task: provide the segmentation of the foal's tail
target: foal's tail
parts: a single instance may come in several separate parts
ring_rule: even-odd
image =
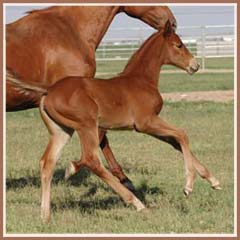
[[[46,88],[39,86],[34,85],[37,83],[29,83],[23,82],[19,76],[10,69],[8,67],[6,70],[6,81],[9,82],[14,85],[22,91],[32,91],[41,95],[46,95],[48,91]]]

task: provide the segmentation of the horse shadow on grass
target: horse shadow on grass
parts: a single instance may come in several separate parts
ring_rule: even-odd
[[[113,191],[110,187],[105,184],[97,184],[88,182],[86,186],[88,187],[88,191],[79,198],[82,200],[76,200],[72,199],[61,202],[57,204],[52,204],[53,210],[58,211],[56,210],[77,209],[81,212],[91,214],[98,210],[106,210],[113,209],[117,207],[127,207],[126,203],[115,193]],[[142,182],[139,186],[135,188],[134,194],[145,204],[148,205],[146,199],[147,195],[156,196],[160,195],[164,195],[168,192],[162,188],[156,187],[158,186],[152,187],[148,186],[146,182]],[[94,197],[98,190],[98,188],[104,189],[104,191],[108,192],[112,195],[104,198]],[[71,179],[71,185],[79,185],[78,177],[74,175]]]
[[[83,167],[78,173],[68,179],[68,181],[64,184],[77,187],[83,185],[87,187],[88,191],[81,196],[81,200],[68,199],[63,201],[61,201],[57,204],[52,204],[53,210],[60,209],[79,209],[79,211],[88,213],[92,213],[96,210],[100,209],[102,210],[111,209],[117,206],[127,206],[113,191],[110,187],[103,183],[97,184],[88,180],[91,174],[89,170]],[[29,186],[40,188],[41,184],[40,175],[38,176],[32,176],[22,177],[17,179],[11,178],[6,178],[6,191],[11,190],[22,189]],[[166,191],[162,188],[156,187],[158,186],[152,187],[148,186],[146,182],[142,182],[139,186],[135,187],[134,193],[143,203],[147,205],[146,196],[149,195],[154,196],[161,195],[165,195]],[[56,185],[64,181],[65,169],[57,169],[54,174],[52,182],[53,185]],[[97,192],[99,187],[100,188],[107,192],[110,192],[111,196],[104,198],[92,199]]]
[[[164,195],[168,192],[163,189],[165,188],[161,188],[157,186],[152,187],[148,186],[146,182],[144,182],[139,185],[141,186],[138,186],[134,192],[134,193],[137,197],[140,200],[145,204],[147,204],[146,197],[148,195],[154,196],[161,195],[163,196]]]
[[[39,176],[29,176],[17,178],[6,178],[6,190],[8,190],[21,189],[30,186],[35,187],[39,187],[41,186],[40,173]],[[74,186],[79,186],[82,184],[86,184],[86,179],[90,176],[90,172],[86,169],[81,169],[81,171],[67,181],[67,184]],[[65,169],[56,169],[53,176],[52,183],[53,185],[57,185],[59,183],[64,181]]]
[[[109,196],[109,197],[98,199],[84,199],[76,201],[74,199],[68,200],[64,202],[56,203],[52,203],[51,206],[54,212],[55,211],[70,209],[74,209],[81,212],[82,213],[92,214],[97,210],[107,210],[112,209],[117,206],[124,206],[125,204],[122,200],[121,202],[118,196]]]

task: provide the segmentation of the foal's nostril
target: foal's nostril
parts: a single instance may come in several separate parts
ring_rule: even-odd
[[[187,69],[187,70],[189,74],[193,74],[198,71],[200,65],[198,63],[195,58],[192,58],[189,63],[189,65]]]
[[[195,68],[195,69],[197,72],[200,66],[197,62],[197,64]]]
[[[194,72],[198,71],[200,65],[198,63],[194,57],[190,62],[190,67]]]

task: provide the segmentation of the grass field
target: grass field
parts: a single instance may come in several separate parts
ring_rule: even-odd
[[[7,233],[233,233],[233,203],[233,188],[234,184],[233,175],[233,103],[220,103],[202,102],[194,103],[166,103],[161,115],[171,123],[185,129],[189,135],[192,149],[198,158],[213,171],[222,183],[223,191],[213,191],[207,183],[198,177],[196,180],[194,192],[187,200],[182,192],[185,178],[182,156],[168,145],[150,137],[133,132],[109,132],[109,137],[114,153],[126,172],[137,188],[139,198],[152,210],[147,214],[137,213],[133,207],[127,206],[97,177],[85,169],[65,183],[63,179],[65,166],[70,160],[80,158],[80,148],[76,134],[66,147],[57,165],[52,186],[52,201],[53,217],[51,223],[47,225],[42,224],[40,218],[40,193],[39,160],[48,140],[48,133],[41,121],[37,110],[32,110],[15,113],[7,113],[7,144],[6,177],[6,221]]]
[[[227,90],[232,90],[234,87],[234,73],[201,73],[197,73],[193,75],[189,75],[184,73],[172,73],[170,74],[162,74],[160,77],[159,86],[159,90],[161,93],[172,92],[178,92],[201,91],[206,91]],[[109,75],[104,77],[109,78]]]
[[[197,177],[193,194],[187,200],[182,192],[185,180],[182,156],[168,145],[148,136],[126,131],[113,131],[108,133],[111,145],[116,157],[129,177],[134,182],[139,197],[151,210],[149,214],[138,213],[130,206],[126,206],[116,194],[98,178],[87,170],[83,169],[66,183],[63,178],[66,165],[71,160],[80,158],[79,142],[75,134],[69,144],[65,148],[56,168],[52,186],[52,222],[47,225],[42,224],[40,217],[40,188],[39,161],[47,143],[49,135],[36,109],[14,113],[6,113],[6,133],[6,229],[7,233],[233,233],[234,221],[233,200],[234,196],[233,155],[234,150],[233,137],[234,130],[233,115],[233,102],[225,103],[201,102],[192,103],[188,102],[166,102],[161,113],[162,117],[171,123],[186,130],[189,136],[192,150],[200,160],[211,169],[222,184],[223,191],[215,191],[210,188],[207,182]],[[198,73],[192,76],[183,73],[179,74],[162,74],[159,88],[161,92],[228,90],[234,88],[233,73]],[[233,69],[233,59],[228,59],[209,60],[208,66],[213,69],[217,67],[227,69]],[[110,66],[106,63],[98,63],[98,68],[102,71],[119,72],[124,65],[113,61]]]
[[[122,71],[127,63],[127,61],[121,60],[114,60],[109,61],[98,61],[97,64],[97,74],[101,75],[102,77],[102,73],[111,73],[109,74],[104,74],[107,76],[113,75]],[[205,65],[206,69],[212,70],[221,69],[234,69],[234,58],[230,57],[231,58],[206,58],[205,61]],[[177,68],[172,66],[164,65],[162,69],[163,70],[178,70]],[[200,64],[200,70],[201,68],[201,63],[202,65],[201,59],[198,59],[198,63]]]
[[[201,91],[229,90],[234,88],[234,72],[216,73],[197,73],[193,75],[189,75],[183,72],[184,73],[164,73],[160,75],[159,89],[161,93],[168,92],[178,92]],[[110,62],[98,62],[97,69],[97,77],[104,78],[109,78],[115,75],[121,71],[126,63],[127,62],[121,61],[112,61]],[[233,58],[214,58],[212,59],[206,59],[206,64],[208,67],[208,69],[217,69],[217,67],[220,69],[234,69],[234,63]],[[162,69],[177,69],[176,67],[166,66]]]

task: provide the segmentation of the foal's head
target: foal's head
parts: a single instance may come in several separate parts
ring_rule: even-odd
[[[167,22],[163,31],[164,42],[165,48],[164,55],[165,53],[164,59],[164,63],[167,64],[173,65],[182,69],[186,71],[190,74],[194,73],[199,69],[199,65],[196,60],[183,43],[180,38],[175,32],[170,23],[171,22]]]

